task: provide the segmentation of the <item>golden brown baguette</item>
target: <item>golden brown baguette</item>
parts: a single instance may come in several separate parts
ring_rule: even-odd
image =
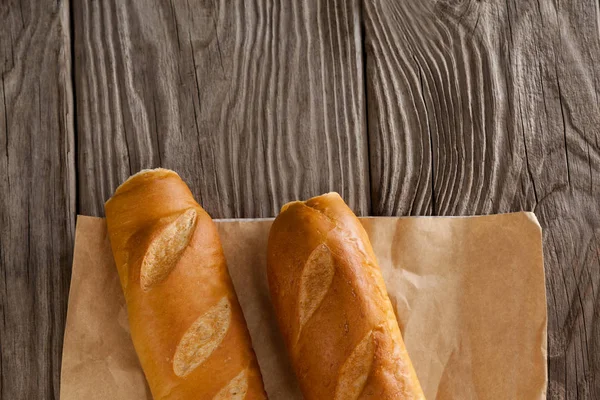
[[[154,399],[194,400],[201,399],[266,399],[261,377],[244,319],[229,276],[217,231],[212,219],[195,201],[188,187],[175,172],[163,169],[142,171],[131,177],[117,189],[114,195],[105,205],[107,225],[112,248],[126,300],[132,339]]]
[[[425,399],[406,350],[383,279],[367,235],[360,222],[337,193],[330,193],[305,201],[285,204],[271,228],[268,244],[268,277],[270,290],[279,325],[304,396],[307,400],[402,399]]]

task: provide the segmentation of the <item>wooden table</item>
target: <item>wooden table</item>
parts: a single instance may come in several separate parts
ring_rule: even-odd
[[[127,176],[143,168],[162,166],[178,170],[208,212],[215,218],[272,217],[283,203],[336,189],[360,215],[471,215],[533,209],[543,228],[548,304],[549,399],[600,399],[600,7],[593,0],[452,0],[160,1],[24,1],[0,1],[0,399],[58,399],[62,341],[69,287],[76,214],[103,216],[103,203]]]

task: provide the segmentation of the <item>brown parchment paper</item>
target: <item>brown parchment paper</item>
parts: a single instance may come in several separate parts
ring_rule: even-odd
[[[529,212],[478,217],[452,217],[362,218],[381,266],[388,290],[396,311],[408,350],[427,399],[545,399],[547,377],[546,356],[546,304],[540,228],[534,215]],[[80,216],[77,222],[73,267],[63,352],[61,400],[145,400],[151,397],[129,336],[126,310],[103,219]],[[270,400],[301,399],[274,317],[269,298],[265,267],[266,246],[271,220],[223,220],[217,222],[229,268],[249,329]]]

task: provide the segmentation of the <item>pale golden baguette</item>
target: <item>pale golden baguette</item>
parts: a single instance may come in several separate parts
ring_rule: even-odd
[[[284,206],[272,225],[268,243],[268,277],[271,296],[282,333],[303,394],[307,400],[402,399],[424,399],[423,393],[406,350],[382,276],[366,232],[357,218],[337,193],[330,193],[302,202],[292,202]]]
[[[163,169],[143,171],[133,176],[120,186],[105,206],[109,236],[127,306],[132,339],[154,399],[192,400],[205,399],[265,399],[262,381],[243,315],[232,285],[216,228],[211,218],[195,201],[188,187],[175,172]]]

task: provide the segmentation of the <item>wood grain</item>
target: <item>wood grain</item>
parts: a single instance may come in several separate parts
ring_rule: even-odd
[[[0,1],[0,399],[58,399],[62,344],[70,275],[75,218],[74,142],[68,2],[44,1]]]
[[[82,214],[103,215],[103,203],[129,174],[144,168],[161,166],[177,170],[190,186],[196,198],[214,218],[275,216],[283,202],[338,190],[359,214],[368,214],[368,167],[364,109],[362,50],[358,1],[325,0],[308,2],[255,1],[249,3],[209,0],[163,2],[138,0],[130,2],[109,1],[105,2],[82,1],[74,3],[76,108],[77,114],[79,204]]]
[[[378,215],[464,215],[534,209],[543,228],[549,319],[549,399],[591,399],[600,397],[600,114],[598,99],[598,83],[600,63],[599,8],[597,2],[578,0],[568,2],[530,1],[411,1],[364,0],[368,132],[370,143],[371,180],[373,212]]]

